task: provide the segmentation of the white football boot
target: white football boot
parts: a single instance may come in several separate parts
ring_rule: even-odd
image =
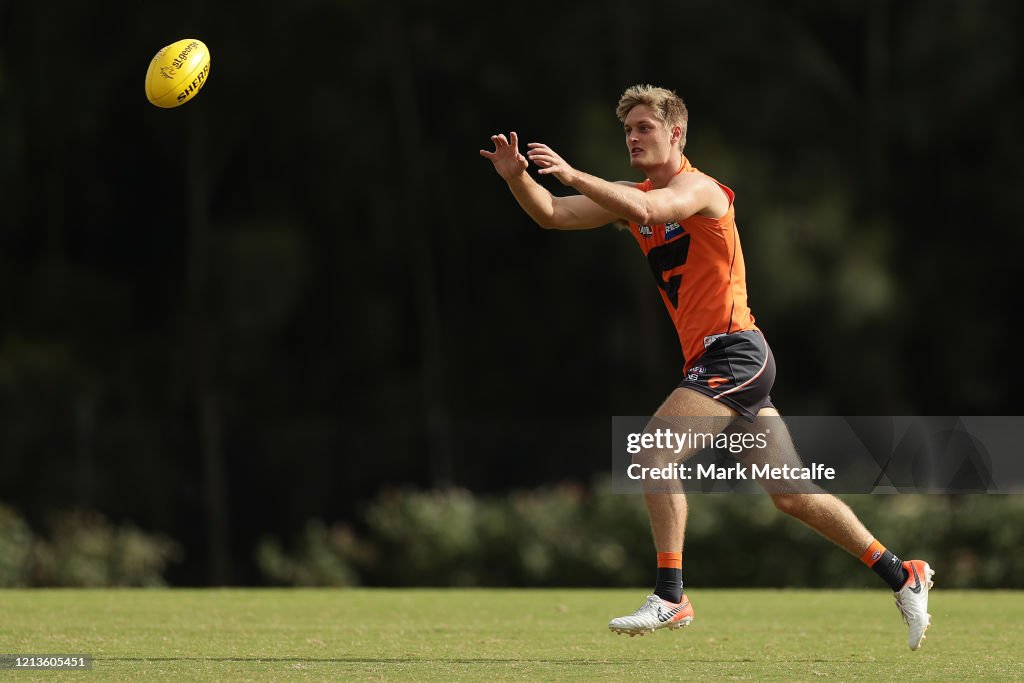
[[[609,629],[619,634],[643,635],[661,628],[679,629],[689,625],[694,617],[694,612],[687,596],[683,594],[681,603],[673,603],[665,600],[656,595],[649,595],[644,604],[631,615],[612,619],[609,624]]]
[[[917,650],[925,638],[925,632],[930,625],[931,616],[928,612],[928,594],[933,585],[932,579],[934,572],[926,562],[921,560],[911,560],[903,562],[903,566],[909,574],[907,581],[901,589],[894,593],[896,604],[904,621],[908,627],[908,645],[911,650]]]

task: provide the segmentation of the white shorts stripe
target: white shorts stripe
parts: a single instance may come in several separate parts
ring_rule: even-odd
[[[764,371],[767,365],[768,358],[768,354],[765,352],[765,359],[761,367],[757,373],[746,381],[741,384],[734,387],[715,396],[716,400],[731,393],[741,389],[747,385],[757,380]]]

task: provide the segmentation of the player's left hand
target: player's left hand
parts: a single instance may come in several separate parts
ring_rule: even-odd
[[[542,143],[528,143],[528,159],[538,166],[538,174],[552,174],[561,182],[566,185],[572,185],[577,174],[576,170],[548,146]]]

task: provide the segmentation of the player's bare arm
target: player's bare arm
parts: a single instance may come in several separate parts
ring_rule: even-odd
[[[526,213],[541,227],[568,230],[596,228],[616,221],[619,217],[583,195],[556,197],[527,174],[528,160],[519,152],[517,132],[512,131],[507,139],[503,133],[491,136],[495,151],[480,150],[480,154],[491,161],[496,171],[506,182],[517,201]]]
[[[611,182],[575,169],[547,145],[540,143],[529,143],[528,159],[538,166],[540,174],[552,174],[564,184],[572,187],[610,212],[640,225],[649,225],[684,220],[696,214],[717,218],[723,216],[728,211],[729,199],[713,180],[699,174],[683,174],[672,176],[666,187],[644,192],[629,184]]]

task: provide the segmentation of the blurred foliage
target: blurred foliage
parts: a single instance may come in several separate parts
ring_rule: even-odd
[[[458,487],[489,493],[604,472],[608,416],[650,413],[679,380],[679,348],[642,254],[620,230],[565,234],[537,230],[477,151],[498,131],[548,143],[583,170],[634,181],[613,108],[622,89],[641,81],[677,88],[691,108],[687,152],[695,166],[734,188],[752,309],[771,342],[780,373],[772,396],[784,414],[1020,414],[1024,409],[1001,344],[1011,337],[1023,238],[1014,188],[1022,183],[1021,4],[1008,0],[734,1],[652,0],[641,7],[643,41],[618,2],[527,3],[509,8],[485,3],[255,0],[242,11],[221,3],[168,14],[162,4],[0,3],[0,498],[15,504],[34,526],[69,505],[99,511],[181,539],[188,559],[168,580],[192,585],[225,580],[209,568],[234,560],[236,583],[263,580],[250,551],[264,534],[300,535],[308,519],[350,519],[383,486]],[[159,110],[144,101],[142,78],[155,50],[183,36],[201,37],[212,50],[212,76],[200,96],[181,109]],[[526,550],[537,568],[522,580],[540,581],[554,559]]]
[[[27,523],[11,508],[0,503],[0,587],[20,587],[31,583],[33,535]]]
[[[388,491],[375,498],[366,509],[362,534],[343,524],[330,528],[313,521],[294,551],[285,551],[277,539],[265,538],[260,547],[260,565],[268,580],[285,585],[485,586],[642,586],[654,580],[654,556],[643,498],[609,493],[604,485],[592,490],[573,485],[562,485],[498,497],[476,497],[465,491]],[[736,494],[689,495],[690,514],[684,558],[684,578],[691,585],[731,587],[874,587],[882,584],[852,557],[775,508],[768,496]],[[937,570],[943,588],[1024,588],[1024,498],[992,496],[859,496],[842,497],[881,541],[906,559],[925,558]]]
[[[165,576],[169,563],[181,560],[181,546],[162,534],[152,534],[141,531],[131,524],[116,526],[101,515],[92,511],[74,510],[54,515],[48,537],[36,537],[25,521],[11,508],[0,504],[0,587],[39,586],[66,587],[149,587],[166,585]]]
[[[296,586],[349,586],[358,584],[358,576],[353,566],[355,559],[362,557],[360,545],[346,526],[327,527],[319,521],[310,520],[298,548],[293,554],[287,553],[275,539],[265,539],[258,547],[257,562],[269,581],[276,584]]]

